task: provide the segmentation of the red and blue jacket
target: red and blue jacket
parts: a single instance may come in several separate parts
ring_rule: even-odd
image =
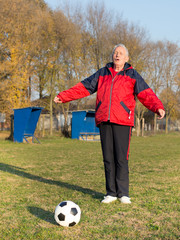
[[[101,122],[105,122],[109,121],[117,124],[130,126],[134,126],[134,114],[136,101],[135,98],[136,96],[143,105],[154,113],[158,113],[158,109],[164,109],[163,105],[156,95],[140,75],[129,63],[125,63],[123,70],[119,72],[113,77],[112,71],[113,67],[113,63],[108,63],[108,64],[89,77],[80,82],[71,88],[62,92],[57,95],[63,103],[82,98],[94,93],[97,91],[95,120],[97,127]]]

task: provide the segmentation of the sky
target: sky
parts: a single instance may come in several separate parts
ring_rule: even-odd
[[[121,15],[123,19],[128,21],[128,23],[133,23],[145,29],[148,35],[152,41],[159,41],[167,40],[176,43],[180,46],[180,0],[126,0],[128,1],[122,0],[99,0],[100,2],[104,2],[105,7],[111,10],[116,15],[117,13]],[[44,0],[49,6],[50,8],[55,9],[59,6],[61,6],[62,2],[65,2],[66,0]],[[67,0],[70,4],[72,2],[74,3],[79,2],[82,6],[86,6],[91,0]]]

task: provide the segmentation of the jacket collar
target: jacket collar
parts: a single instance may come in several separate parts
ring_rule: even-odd
[[[130,64],[126,62],[124,66],[123,71],[126,70],[134,68],[130,65]],[[106,66],[110,71],[110,68],[113,68],[113,64],[114,66],[113,62],[109,62],[111,63],[107,63]]]

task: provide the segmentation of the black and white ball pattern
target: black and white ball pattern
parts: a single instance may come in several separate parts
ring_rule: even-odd
[[[81,215],[81,210],[79,206],[73,202],[71,201],[64,201],[57,205],[57,206],[55,210],[54,217],[57,223],[62,226],[67,227],[71,227],[75,225],[80,221]]]

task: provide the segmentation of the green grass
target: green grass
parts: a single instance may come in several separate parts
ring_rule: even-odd
[[[180,142],[180,135],[177,133],[166,135],[159,135],[146,137],[142,138],[133,136],[131,142],[129,166],[130,170],[130,196],[132,201],[132,205],[124,205],[117,201],[109,205],[99,203],[105,194],[105,186],[104,169],[102,159],[101,147],[99,142],[86,142],[56,137],[41,139],[41,144],[32,144],[14,143],[0,139],[0,212],[1,217],[0,236],[0,240],[9,240],[18,239],[31,240],[41,239],[45,240],[68,239],[94,239],[124,239],[128,240],[137,239],[179,239],[180,234],[179,229],[179,221],[180,217],[179,210]],[[65,200],[71,200],[78,204],[82,211],[82,215],[80,223],[76,226],[72,228],[64,228],[57,225],[53,217],[55,208],[57,204]]]

